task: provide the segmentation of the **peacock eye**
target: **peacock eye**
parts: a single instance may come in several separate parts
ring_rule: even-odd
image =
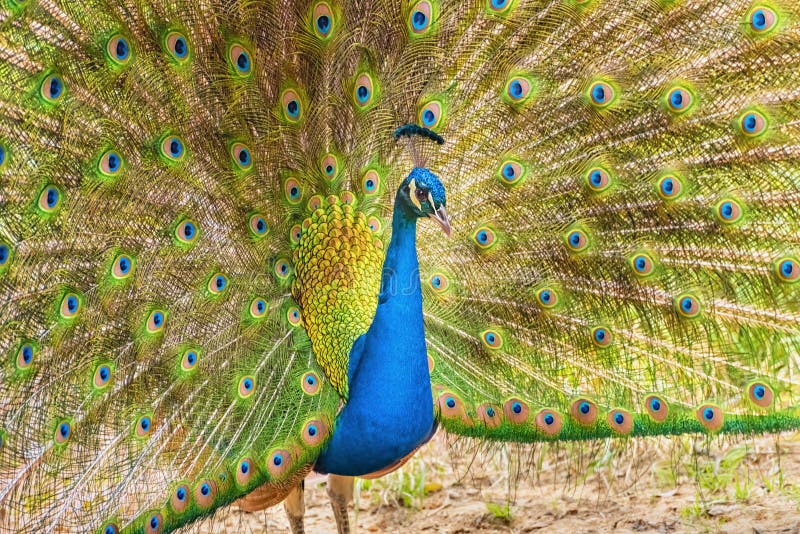
[[[415,195],[418,201],[423,201],[427,200],[428,195],[426,189],[416,188],[415,191]]]

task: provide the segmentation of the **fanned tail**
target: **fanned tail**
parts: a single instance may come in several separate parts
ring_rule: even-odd
[[[429,96],[421,100],[419,116],[437,110],[433,129],[449,140],[429,162],[446,183],[455,240],[438,240],[433,229],[424,229],[420,239],[426,302],[427,333],[440,420],[448,430],[474,436],[526,441],[709,431],[760,432],[798,428],[796,381],[800,318],[797,280],[800,275],[798,102],[800,98],[798,10],[789,2],[508,2],[506,11],[495,15],[489,5],[463,7],[457,27],[470,28],[433,76]]]
[[[330,431],[340,399],[317,366],[280,268],[280,258],[290,257],[289,227],[283,184],[271,168],[278,150],[274,102],[278,88],[267,46],[257,28],[286,16],[285,6],[186,2],[9,2],[4,2],[0,40],[0,144],[3,150],[0,184],[0,349],[5,357],[0,372],[0,499],[5,527],[26,531],[47,529],[68,532],[169,532],[266,483],[279,495],[306,473]]]
[[[413,165],[424,163],[444,180],[455,236],[444,241],[433,225],[421,224],[418,238],[430,359],[439,419],[447,430],[474,436],[522,441],[703,431],[771,431],[798,427],[795,385],[800,323],[799,160],[800,11],[788,1],[763,2],[692,0],[531,0],[296,2],[154,1],[27,2],[4,0],[0,13],[0,349],[5,356],[0,372],[0,498],[7,523],[24,530],[169,532],[266,483],[279,494],[303,476],[319,453],[347,390],[347,352],[375,298],[331,301],[354,315],[324,354],[292,292],[301,236],[319,211],[341,212],[375,234],[366,247],[372,262],[385,242],[393,191]],[[447,143],[396,143],[391,132],[413,122]]]

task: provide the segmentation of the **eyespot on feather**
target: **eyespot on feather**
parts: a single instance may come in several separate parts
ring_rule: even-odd
[[[233,71],[240,76],[250,76],[252,69],[252,57],[248,49],[241,43],[233,42],[228,49],[228,60]]]
[[[614,409],[607,414],[607,422],[610,428],[616,433],[622,435],[630,434],[633,430],[634,420],[630,413],[621,409]]]
[[[605,108],[611,105],[616,100],[616,91],[610,84],[604,81],[597,81],[590,86],[588,94],[591,103],[598,108]]]
[[[292,267],[288,260],[284,258],[278,258],[275,262],[273,271],[278,280],[283,281],[287,280],[291,277],[292,273]]]
[[[70,439],[73,431],[71,422],[67,420],[60,420],[56,425],[54,436],[54,440],[57,445],[63,445],[67,443]]]
[[[717,204],[714,211],[720,223],[725,224],[734,224],[741,221],[744,211],[741,205],[737,200],[730,198],[722,198]]]
[[[500,333],[494,330],[485,330],[480,334],[480,338],[482,342],[486,348],[494,350],[501,349],[503,346],[503,339]]]
[[[185,372],[190,372],[196,369],[198,363],[200,359],[200,352],[195,349],[191,348],[183,351],[181,355],[181,369]]]
[[[590,190],[595,193],[599,193],[607,190],[612,182],[612,177],[608,170],[602,167],[593,167],[587,172],[585,177],[586,183]]]
[[[739,129],[744,136],[750,138],[757,138],[761,136],[766,132],[768,125],[768,121],[765,115],[758,111],[747,111],[739,118]]]
[[[589,245],[589,239],[585,232],[581,229],[574,229],[565,234],[565,243],[569,251],[575,253],[580,253],[585,251]]]
[[[167,135],[161,140],[160,147],[161,155],[169,162],[174,163],[182,161],[185,156],[185,149],[184,144],[181,138],[175,135]]]
[[[257,297],[252,300],[250,304],[249,309],[250,316],[254,319],[260,319],[266,316],[268,310],[268,306],[266,300],[260,297]]]
[[[189,60],[191,51],[188,39],[183,33],[176,31],[169,31],[164,38],[164,45],[171,58],[179,63],[184,63]]]
[[[542,409],[537,414],[534,420],[535,425],[541,432],[547,436],[552,437],[559,434],[563,425],[563,422],[560,414],[555,411],[548,409]]]
[[[136,422],[134,428],[134,433],[137,438],[141,439],[145,439],[149,438],[153,428],[153,423],[152,418],[148,415],[142,415]]]
[[[645,400],[645,408],[647,412],[654,421],[660,423],[666,419],[669,413],[669,407],[668,403],[658,396],[654,395],[648,395]]]
[[[102,390],[109,386],[111,383],[113,375],[113,367],[108,363],[102,363],[96,367],[93,376],[92,385],[97,390]]]
[[[476,412],[479,421],[490,428],[497,428],[502,422],[501,412],[494,406],[487,404],[482,404],[477,407]]]
[[[512,75],[507,79],[503,92],[503,99],[513,106],[520,106],[528,101],[531,96],[533,88],[533,82],[529,77],[522,75]]]
[[[315,395],[320,392],[321,385],[320,380],[316,373],[312,372],[306,372],[301,379],[301,386],[304,392],[309,395]]]
[[[788,283],[793,283],[800,279],[800,263],[796,258],[790,257],[784,257],[775,262],[775,272],[780,281]]]
[[[69,293],[65,294],[62,298],[60,306],[60,316],[64,319],[73,319],[78,316],[82,308],[82,299],[75,293]]]
[[[319,445],[324,441],[328,434],[328,426],[321,420],[312,420],[307,422],[302,431],[302,439],[304,443],[310,447],[315,447]]]
[[[239,398],[246,399],[252,396],[255,391],[256,387],[256,380],[254,376],[250,375],[240,378],[238,385],[237,390]]]
[[[182,483],[174,489],[170,498],[170,507],[175,513],[180,514],[186,510],[190,501],[191,492],[188,485],[184,483]]]
[[[259,213],[251,214],[248,220],[248,226],[252,236],[257,238],[261,238],[266,234],[268,229],[266,221],[263,215]]]
[[[209,509],[214,503],[216,496],[216,483],[210,479],[203,479],[195,487],[193,494],[195,502],[200,509]]]
[[[499,180],[503,185],[512,186],[519,185],[524,179],[527,173],[526,169],[519,161],[508,159],[501,162],[497,175]]]
[[[13,255],[14,250],[11,246],[4,242],[0,240],[0,275],[11,262]]]
[[[554,307],[558,304],[559,300],[558,295],[555,290],[549,287],[545,287],[540,289],[536,292],[537,301],[540,306],[545,309],[550,309]]]
[[[302,187],[299,181],[295,178],[288,178],[284,184],[284,191],[285,197],[288,202],[293,205],[299,204],[302,200]]]
[[[199,228],[193,220],[189,219],[182,219],[177,225],[175,231],[175,237],[181,244],[188,245],[194,243],[197,239],[199,235]]]
[[[281,107],[284,118],[291,123],[298,123],[302,118],[303,111],[302,106],[302,102],[297,92],[293,89],[285,89],[281,95]]]
[[[670,111],[676,114],[682,114],[689,110],[694,104],[694,96],[687,88],[680,86],[675,86],[668,90],[665,98],[667,107]]]
[[[110,178],[118,176],[122,171],[124,164],[123,158],[121,156],[116,150],[108,150],[102,154],[99,160],[97,169],[102,177]]]
[[[358,75],[355,82],[353,92],[353,98],[355,106],[361,110],[365,110],[375,103],[375,99],[376,85],[374,84],[372,76],[368,73],[365,72]]]
[[[235,479],[238,486],[242,487],[246,487],[251,483],[256,472],[257,466],[249,456],[240,460],[237,465]]]
[[[290,325],[294,327],[299,327],[302,323],[302,317],[299,309],[295,306],[290,306],[287,311],[287,319]]]
[[[268,472],[273,480],[280,480],[286,473],[289,469],[292,463],[292,457],[290,452],[284,449],[278,449],[268,453],[266,464]]]
[[[371,231],[376,234],[380,234],[383,229],[383,225],[380,219],[374,216],[370,216],[367,221],[367,224]]]
[[[570,412],[574,420],[582,425],[587,426],[593,425],[596,421],[598,414],[597,406],[591,401],[584,398],[580,398],[572,403]]]
[[[50,74],[44,78],[40,86],[40,95],[45,102],[51,104],[55,104],[59,102],[64,98],[66,91],[66,87],[64,82],[60,76],[56,74]]]
[[[295,224],[290,228],[289,235],[289,239],[292,246],[295,246],[299,244],[301,239],[303,230],[301,224]]]
[[[312,8],[312,23],[314,32],[317,37],[323,41],[329,39],[334,32],[336,21],[331,7],[325,2],[319,2]]]
[[[493,229],[485,225],[477,227],[473,234],[473,241],[480,251],[488,251],[495,245],[497,240],[496,235]]]
[[[362,190],[366,196],[373,196],[380,192],[382,182],[379,173],[373,169],[369,169],[364,175],[361,180]]]
[[[772,388],[768,385],[762,382],[752,382],[747,388],[749,400],[755,405],[761,408],[768,408],[773,405],[774,395]]]
[[[125,253],[116,255],[112,264],[111,273],[112,277],[116,280],[124,280],[130,277],[133,273],[135,265],[133,258]]]
[[[145,526],[144,530],[145,534],[159,534],[163,531],[164,523],[163,515],[159,512],[155,512],[146,517],[145,522]]]
[[[118,525],[114,522],[107,522],[102,526],[98,532],[102,534],[119,534],[119,529]]]
[[[683,191],[683,184],[680,178],[674,175],[668,174],[660,178],[657,185],[657,190],[662,199],[667,200],[674,200],[680,197]]]
[[[442,417],[448,419],[459,419],[463,422],[469,424],[470,422],[466,414],[466,411],[462,400],[454,393],[445,391],[438,396],[437,406]]]
[[[107,43],[106,50],[109,59],[116,65],[121,66],[127,64],[130,60],[132,55],[130,45],[126,38],[119,34],[117,34],[109,39]]]
[[[253,168],[253,163],[251,153],[248,147],[244,143],[237,142],[232,145],[230,151],[231,156],[237,168],[242,171],[248,171]]]
[[[642,252],[634,255],[630,260],[630,264],[634,274],[641,278],[645,278],[649,276],[654,272],[655,266],[653,259],[649,254]]]
[[[148,334],[156,334],[162,332],[164,328],[166,321],[166,314],[163,310],[155,309],[150,312],[147,319],[146,325],[146,329]]]
[[[748,23],[751,31],[758,35],[764,35],[768,34],[777,27],[779,21],[779,17],[775,10],[765,5],[758,4],[753,7],[748,15]]]
[[[411,9],[409,14],[408,25],[412,36],[422,36],[428,33],[432,27],[432,20],[435,15],[432,4],[427,0],[420,0]]]
[[[486,0],[486,6],[489,12],[495,14],[506,14],[512,9],[516,2],[516,0]]]
[[[213,296],[217,296],[223,293],[227,289],[228,285],[228,278],[222,273],[214,273],[210,278],[207,284],[207,289],[209,293]]]
[[[320,162],[320,169],[323,175],[326,179],[331,180],[335,178],[338,173],[338,161],[335,155],[331,154],[326,154]]]
[[[605,348],[610,346],[613,341],[613,334],[607,327],[603,326],[598,326],[593,328],[591,332],[591,337],[593,344],[599,348]]]
[[[686,318],[694,318],[699,316],[703,310],[700,301],[695,296],[690,293],[683,293],[675,299],[675,305],[676,309],[680,315]]]
[[[449,281],[447,277],[444,273],[434,272],[428,279],[428,283],[433,291],[440,294],[444,293],[448,290],[449,286]]]
[[[522,424],[527,422],[529,417],[530,409],[527,403],[517,398],[511,398],[505,402],[503,410],[506,418],[509,422],[516,424]]]
[[[420,124],[429,129],[436,131],[441,124],[443,117],[443,105],[441,101],[437,100],[431,100],[421,106],[419,111],[418,118]]]
[[[33,363],[37,350],[33,343],[27,342],[22,342],[18,348],[15,361],[17,369],[21,371],[29,369]]]
[[[341,203],[345,206],[354,206],[356,199],[354,194],[350,191],[342,191],[339,196]]]
[[[62,194],[58,187],[51,185],[47,185],[41,192],[38,198],[38,208],[46,215],[54,214],[60,207],[62,203]]]
[[[705,404],[697,409],[696,414],[697,420],[708,430],[712,432],[720,430],[724,423],[724,414],[720,408],[710,404]]]

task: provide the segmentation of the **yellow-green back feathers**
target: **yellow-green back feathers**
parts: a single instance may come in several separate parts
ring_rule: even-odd
[[[317,360],[336,389],[346,399],[348,395],[348,360],[351,348],[356,339],[367,331],[374,315],[377,304],[383,258],[383,244],[369,226],[365,215],[350,203],[333,196],[323,200],[323,204],[304,223],[298,245],[294,252],[295,278],[292,291],[301,307],[304,327],[308,333]]]

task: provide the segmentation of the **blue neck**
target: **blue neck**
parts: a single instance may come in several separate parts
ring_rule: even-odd
[[[350,397],[337,418],[331,441],[317,463],[317,470],[345,475],[363,475],[386,468],[402,458],[429,439],[435,428],[422,308],[419,268],[416,250],[416,218],[404,209],[402,200],[398,197],[395,203],[392,226],[393,232],[384,263],[379,301],[374,319],[367,333],[357,340],[350,353],[349,384]]]

